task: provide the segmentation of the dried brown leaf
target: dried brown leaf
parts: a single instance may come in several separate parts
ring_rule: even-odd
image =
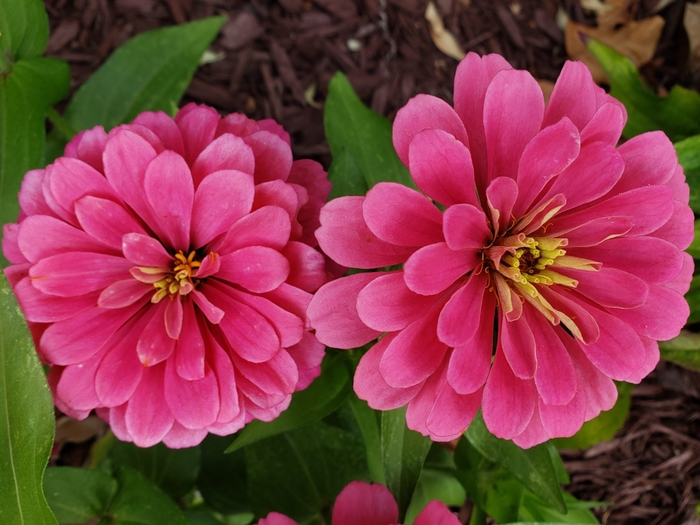
[[[631,0],[605,0],[605,8],[597,12],[597,24],[599,29],[609,30],[613,30],[621,24],[624,25],[628,24],[632,19],[632,14],[630,8]]]
[[[425,14],[425,18],[429,24],[430,35],[433,42],[438,49],[445,54],[457,60],[463,59],[466,55],[458,43],[455,37],[446,29],[434,3],[432,1],[427,4]]]
[[[692,4],[688,3],[685,7],[683,22],[688,37],[690,50],[688,62],[689,68],[693,71],[700,70],[700,4]]]
[[[590,69],[596,83],[607,82],[607,77],[597,61],[587,49],[579,34],[584,34],[605,44],[627,57],[638,67],[643,65],[650,61],[654,54],[664,25],[664,19],[659,15],[636,22],[630,22],[618,30],[613,31],[590,27],[568,21],[565,30],[565,42],[567,53],[571,59],[583,61]]]

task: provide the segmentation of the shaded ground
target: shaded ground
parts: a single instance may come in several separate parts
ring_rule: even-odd
[[[52,31],[47,53],[70,62],[74,90],[103,62],[112,50],[132,36],[149,29],[218,14],[230,17],[212,50],[225,54],[223,60],[201,67],[187,92],[186,99],[213,105],[223,112],[242,112],[253,118],[275,118],[292,134],[294,155],[317,158],[327,167],[331,159],[323,134],[322,105],[331,76],[339,69],[346,74],[359,94],[374,110],[390,118],[415,93],[429,93],[451,101],[452,83],[457,61],[442,54],[433,44],[423,15],[426,1],[420,0],[52,0],[46,0]],[[671,366],[663,366],[634,391],[630,420],[615,439],[584,452],[567,452],[564,456],[573,479],[569,488],[580,499],[612,501],[614,505],[597,511],[604,524],[695,525],[694,508],[700,497],[700,385],[698,376]],[[566,59],[563,34],[555,22],[558,8],[579,23],[593,24],[593,17],[582,9],[578,0],[435,0],[447,28],[465,51],[503,54],[514,67],[528,70],[538,79],[554,81]],[[686,78],[687,38],[681,26],[685,0],[675,0],[659,13],[667,20],[655,57],[642,71],[650,83],[667,87]],[[630,10],[635,18],[647,17],[659,0],[630,1]],[[81,452],[66,446],[65,455]]]

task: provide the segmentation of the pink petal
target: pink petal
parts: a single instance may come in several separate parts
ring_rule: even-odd
[[[438,339],[450,347],[464,346],[476,336],[482,313],[487,316],[491,313],[483,309],[484,303],[484,298],[489,283],[484,273],[477,275],[472,274],[466,283],[454,292],[440,312],[437,328]]]
[[[175,121],[182,135],[185,152],[185,158],[190,167],[200,154],[212,141],[221,117],[213,108],[202,105],[198,105],[191,103],[180,109],[176,117]]]
[[[248,174],[253,175],[255,167],[255,159],[252,149],[240,138],[230,134],[226,134],[217,138],[206,147],[197,158],[192,167],[192,176],[196,188],[208,175],[218,171],[231,170],[239,171]]]
[[[331,184],[328,179],[328,175],[321,165],[317,162],[309,159],[302,159],[293,162],[291,170],[287,182],[302,185],[308,192],[309,196],[317,199],[324,203],[327,199],[331,191]]]
[[[123,236],[122,241],[122,247],[124,255],[131,263],[141,266],[169,269],[173,264],[174,258],[169,254],[158,240],[148,236],[135,233],[130,233]]]
[[[181,330],[175,346],[175,361],[177,374],[183,379],[193,381],[204,378],[206,373],[205,358],[205,342],[196,317],[192,301],[175,299],[172,303],[181,305],[177,310],[181,316]],[[165,314],[166,331],[168,331],[168,307],[166,307]]]
[[[436,300],[432,297],[428,297],[416,294],[408,289],[405,283],[401,272],[387,274],[373,279],[360,291],[357,297],[357,315],[367,327],[382,332],[401,330],[424,315]]]
[[[484,101],[484,129],[488,161],[488,181],[500,176],[516,177],[520,158],[526,145],[540,131],[544,110],[544,101],[541,89],[532,76],[527,71],[504,70],[495,75],[487,90]]]
[[[43,192],[43,180],[45,176],[45,170],[41,169],[27,171],[23,179],[18,197],[21,210],[28,215],[47,215],[54,216],[54,213],[46,202]]]
[[[645,363],[625,380],[628,382],[638,384],[650,373],[655,369],[660,359],[660,350],[657,341],[646,337],[640,337],[641,340],[644,346],[646,353]]]
[[[136,353],[140,362],[146,367],[153,366],[170,357],[175,349],[175,340],[169,336],[166,330],[164,319],[164,312],[170,300],[165,300],[149,307],[149,312],[151,316],[147,325],[144,330],[140,333],[136,345]]]
[[[330,282],[321,287],[312,298],[307,311],[307,315],[312,328],[316,330],[316,337],[325,345],[335,348],[347,349],[359,347],[369,342],[379,336],[381,332],[370,328],[364,324],[358,315],[356,305],[360,291],[375,279],[380,278],[386,273],[378,272],[374,273],[360,273],[338,279]]]
[[[676,246],[679,250],[684,250],[692,243],[694,236],[694,214],[691,208],[685,203],[674,199],[674,212],[670,219],[662,226],[650,235],[661,238],[670,242]]]
[[[194,430],[188,429],[183,426],[176,420],[175,420],[172,427],[163,438],[163,443],[169,448],[175,449],[193,447],[198,445],[201,443],[208,433],[206,429],[198,429]]]
[[[576,158],[579,154],[581,141],[578,130],[568,118],[562,118],[559,122],[547,127],[534,136],[525,148],[519,162],[517,179],[519,192],[518,199],[514,207],[514,212],[517,217],[530,207],[547,183],[554,177],[566,169]]]
[[[102,291],[97,302],[98,306],[102,308],[121,308],[130,305],[137,301],[146,294],[154,291],[153,287],[134,279],[128,279],[113,283]]]
[[[52,323],[61,321],[90,308],[95,306],[97,302],[97,293],[82,296],[66,298],[53,295],[46,295],[33,286],[29,278],[21,278],[13,287],[13,291],[27,320],[36,323]]]
[[[212,304],[204,294],[195,289],[192,292],[191,296],[194,302],[210,323],[214,324],[218,324],[226,313]]]
[[[245,360],[234,357],[234,366],[242,377],[239,381],[240,388],[250,394],[251,390],[244,386],[244,382],[248,382],[268,396],[277,397],[285,397],[293,392],[298,378],[296,366],[292,358],[285,350],[281,350],[271,359],[263,363],[251,364]]]
[[[599,217],[601,218],[591,220],[558,235],[559,231],[555,218],[552,225],[548,230],[548,233],[553,236],[564,236],[567,238],[569,247],[587,247],[596,246],[605,241],[612,238],[622,236],[632,228],[633,224],[630,217]]]
[[[262,519],[258,522],[258,525],[297,525],[299,524],[287,516],[274,512],[272,512],[267,515],[267,517]]]
[[[305,318],[307,308],[312,298],[311,294],[288,284],[284,283],[274,290],[265,294],[264,297],[300,318]]]
[[[98,353],[86,361],[78,364],[66,366],[61,373],[61,377],[55,389],[55,396],[59,398],[73,410],[91,410],[98,406],[100,403],[95,392],[95,372],[99,364],[102,357],[102,351]]]
[[[687,320],[690,312],[687,302],[681,294],[664,286],[652,285],[649,289],[649,293],[644,304],[637,308],[614,312],[618,317],[634,329],[638,334],[658,340],[668,340],[677,336]]]
[[[335,261],[343,266],[366,269],[392,265],[404,262],[415,249],[410,247],[398,246],[384,241],[371,232],[363,217],[362,210],[364,197],[342,197],[329,202],[321,211],[320,220],[322,226],[316,232],[316,236],[323,251]]]
[[[409,289],[421,295],[434,295],[445,290],[457,280],[475,268],[480,261],[476,250],[463,250],[457,251],[450,249],[446,243],[438,243],[421,248],[409,257],[404,266],[404,279]]]
[[[240,402],[236,385],[234,369],[231,361],[229,357],[216,341],[211,334],[207,334],[207,348],[211,350],[211,357],[208,361],[212,367],[217,379],[220,398],[220,408],[217,417],[217,422],[222,423],[227,423],[234,420],[242,414],[242,407]]]
[[[255,157],[255,170],[254,174],[256,183],[261,183],[278,179],[286,181],[292,166],[292,152],[289,144],[278,136],[268,131],[258,131],[244,137],[244,141],[252,150]]]
[[[164,312],[164,320],[166,332],[173,339],[178,339],[182,330],[183,320],[183,310],[182,301],[179,296],[170,297],[166,298],[166,306]]]
[[[370,230],[382,240],[400,246],[422,246],[442,241],[442,214],[428,199],[416,191],[397,183],[379,182],[367,194],[362,204],[362,210],[365,221]]]
[[[250,213],[253,204],[254,188],[252,176],[243,172],[232,170],[214,172],[203,180],[195,192],[192,214],[192,246],[199,247],[205,245],[219,235],[228,231],[232,224]]]
[[[58,219],[45,215],[29,216],[20,223],[17,238],[17,244],[23,256],[28,260],[35,263],[42,259],[55,255],[73,252],[94,252],[113,255],[118,252],[109,249],[102,244],[96,241],[84,232]]]
[[[232,113],[221,119],[218,124],[215,137],[221,136],[222,134],[229,133],[239,137],[243,137],[261,129],[259,125],[261,122],[253,120],[242,114],[238,113]]]
[[[537,405],[536,406],[532,418],[523,432],[517,436],[513,438],[513,442],[520,447],[524,449],[527,449],[542,443],[550,439],[542,424]]]
[[[584,144],[589,144],[593,142],[604,142],[613,146],[617,144],[620,138],[625,123],[626,117],[624,109],[617,104],[611,102],[607,102],[600,106],[587,124],[581,131],[581,142]]]
[[[500,71],[512,68],[501,55],[492,54],[481,57],[475,53],[471,52],[459,64],[455,73],[454,92],[455,109],[463,122],[469,137],[468,146],[474,160],[475,177],[479,188],[487,187],[487,166],[486,141],[484,131],[484,101],[487,89],[495,75]]]
[[[577,296],[576,292],[572,291],[565,287],[541,287],[540,292],[545,299],[561,314],[568,316],[571,321],[562,318],[562,324],[567,327],[574,336],[586,345],[596,341],[600,335],[600,331],[597,323],[589,311],[590,307],[589,303]],[[570,322],[575,324],[575,329],[569,325]]]
[[[108,136],[102,126],[96,126],[95,128],[83,131],[74,137],[66,147],[65,152],[65,157],[74,157],[84,162],[94,168],[98,171],[103,172],[103,166],[102,157]]]
[[[439,308],[434,309],[401,331],[389,344],[381,360],[379,367],[380,373],[388,385],[398,388],[405,388],[416,385],[430,377],[438,368],[447,350],[447,345],[439,341],[437,337],[437,327]]]
[[[687,253],[682,253],[682,265],[681,270],[677,276],[669,281],[664,283],[665,286],[681,294],[687,293],[690,287],[695,265],[692,257]]]
[[[514,375],[522,379],[530,379],[534,377],[538,366],[538,362],[536,350],[538,346],[529,322],[525,316],[513,321],[508,321],[504,315],[500,315],[500,330],[499,339],[501,343],[505,357]]]
[[[91,196],[86,196],[75,202],[75,211],[78,221],[85,232],[95,239],[106,245],[122,251],[122,239],[125,234],[132,233],[147,235],[146,231],[130,212],[126,210],[123,206],[112,201]]]
[[[505,439],[511,439],[523,432],[532,417],[537,401],[537,396],[533,380],[521,380],[514,375],[503,354],[503,350],[499,343],[490,373],[483,392],[482,409],[484,420],[489,431],[498,437]]]
[[[543,127],[557,123],[564,117],[570,119],[578,129],[583,129],[593,116],[597,108],[595,85],[588,67],[582,62],[567,61],[564,66],[556,82],[547,106],[543,123]]]
[[[322,253],[311,247],[300,242],[290,241],[281,253],[289,262],[289,274],[286,280],[287,283],[310,293],[315,291],[326,282],[325,265],[325,259]]]
[[[65,297],[73,297],[82,295],[105,288],[116,281],[130,277],[129,268],[133,265],[122,257],[86,252],[69,252],[42,259],[30,269],[29,275],[35,288],[45,293]]]
[[[172,118],[162,111],[152,112],[148,111],[139,114],[133,122],[135,124],[141,125],[149,129],[159,138],[166,150],[171,150],[181,156],[185,154],[182,135],[179,129]]]
[[[414,521],[414,525],[460,525],[460,522],[456,516],[447,508],[443,502],[435,500],[428,503]]]
[[[490,371],[493,344],[496,300],[495,294],[487,293],[482,304],[482,311],[479,324],[475,329],[476,333],[467,345],[454,348],[447,368],[447,381],[458,394],[470,394],[481,388],[486,381]]]
[[[388,345],[395,339],[396,334],[388,334],[371,347],[361,359],[354,377],[354,390],[360,399],[366,400],[371,408],[378,410],[391,410],[406,405],[416,395],[423,385],[422,383],[406,388],[395,388],[388,385],[379,372],[379,365]]]
[[[230,228],[222,244],[211,247],[220,254],[224,255],[237,249],[249,246],[266,246],[280,251],[289,241],[291,226],[289,216],[286,211],[276,206],[267,206],[254,211],[235,222]]]
[[[412,98],[397,114],[394,121],[392,136],[394,146],[399,157],[405,165],[410,167],[409,160],[409,145],[417,134],[425,130],[441,130],[448,133],[464,144],[468,144],[467,133],[462,122],[451,106],[442,100],[430,95],[421,94]]]
[[[430,129],[418,133],[409,144],[408,155],[412,176],[418,188],[434,200],[446,206],[462,203],[478,206],[477,194],[475,190],[474,173],[471,155],[466,145],[458,140],[452,135],[440,129]]]
[[[290,271],[289,262],[284,256],[274,249],[262,246],[249,246],[235,251],[221,257],[221,267],[216,277],[237,284],[255,293],[263,293],[274,289],[286,280]]]
[[[387,488],[380,484],[371,485],[361,481],[352,481],[339,494],[333,507],[332,520],[332,525],[390,525],[396,523],[398,519],[398,507],[391,493]]]
[[[513,208],[518,196],[518,186],[514,179],[509,177],[497,177],[490,181],[486,193],[486,199],[492,220],[492,224],[497,225],[502,232],[514,221],[513,216]]]
[[[197,279],[203,279],[217,274],[220,269],[221,263],[221,257],[215,252],[210,252],[207,256],[202,259],[200,267],[196,269],[196,271],[194,274]]]
[[[274,134],[283,140],[287,145],[291,145],[291,140],[289,135],[280,124],[279,124],[273,119],[263,119],[256,122],[260,130],[267,131]]]
[[[18,237],[19,225],[11,223],[3,225],[2,232],[2,253],[12,265],[24,264],[29,262],[19,249],[17,237]]]
[[[126,427],[135,444],[141,447],[150,447],[161,441],[173,425],[174,419],[167,405],[164,395],[164,379],[165,363],[156,366],[145,369],[141,381],[127,405],[125,417]]]
[[[212,370],[207,367],[205,376],[198,380],[186,380],[181,378],[176,371],[176,366],[173,360],[167,360],[164,382],[164,396],[171,413],[179,423],[188,429],[203,429],[215,422],[219,411],[219,391],[216,377]]]
[[[640,187],[665,184],[670,180],[676,170],[677,162],[677,156],[673,145],[665,134],[660,131],[653,131],[636,136],[620,146],[619,151],[625,164],[624,174],[615,188],[616,194]]]
[[[542,425],[550,438],[567,437],[571,437],[579,431],[585,421],[586,411],[586,395],[584,389],[579,387],[571,401],[564,405],[546,405],[541,398],[538,407],[539,415]]]
[[[444,214],[444,222],[443,227],[445,240],[449,248],[453,250],[460,250],[465,249],[478,250],[487,246],[490,242],[491,232],[487,225],[487,218],[481,208],[473,206],[469,204],[458,204],[449,207]]]
[[[645,281],[629,273],[610,267],[605,266],[598,271],[593,272],[570,269],[561,270],[561,273],[578,281],[576,291],[596,303],[606,307],[627,309],[641,306],[646,300],[649,290]]]

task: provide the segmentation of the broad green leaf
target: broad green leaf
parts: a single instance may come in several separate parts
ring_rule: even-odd
[[[51,58],[32,58],[18,61],[11,74],[5,77],[4,82],[0,81],[0,224],[16,221],[19,209],[17,196],[22,178],[28,170],[41,167],[43,158],[45,137],[45,114],[48,107],[62,99],[68,93],[70,76],[67,63]]]
[[[351,379],[351,373],[346,357],[338,353],[332,354],[328,353],[324,359],[321,375],[313,381],[308,388],[293,395],[289,408],[273,421],[267,422],[256,420],[251,422],[239,432],[238,436],[227,450],[228,453],[237,450],[249,444],[260,440],[307,424],[321,419],[337,409],[347,397],[352,390]]]
[[[660,341],[659,346],[662,358],[693,370],[700,370],[700,334],[682,330],[679,336],[669,341]]]
[[[20,59],[39,57],[43,54],[47,44],[49,32],[48,16],[47,15],[42,0],[0,0],[0,54],[13,61]],[[0,73],[3,72],[2,61],[0,59]]]
[[[340,177],[348,177],[353,183],[348,183],[352,191],[357,191],[362,186],[356,179],[356,171],[349,166],[351,158],[359,169],[369,188],[382,181],[391,181],[400,183],[410,187],[415,187],[408,171],[398,157],[393,147],[391,131],[391,123],[365,106],[357,96],[346,76],[339,72],[334,75],[329,84],[329,92],[324,108],[324,123],[327,138],[334,160],[349,154],[349,158],[341,160],[342,171]],[[347,153],[343,153],[343,148],[347,148]]]
[[[179,507],[150,481],[137,471],[128,467],[121,467],[115,475],[120,488],[112,501],[109,510],[109,515],[113,518],[109,523],[115,525],[188,525],[187,521]]]
[[[694,237],[693,241],[686,251],[695,259],[700,259],[700,220],[696,220],[694,224]]]
[[[686,292],[685,297],[688,303],[690,310],[690,314],[686,324],[700,322],[700,275],[695,275],[691,281],[689,290]]]
[[[513,443],[493,436],[486,427],[480,412],[467,429],[466,436],[469,441],[484,457],[508,470],[528,489],[549,505],[560,512],[565,513],[566,509],[557,477],[557,473],[546,445],[541,445],[524,450]]]
[[[395,498],[399,508],[399,521],[402,521],[411,499],[427,455],[430,449],[431,441],[417,432],[407,428],[405,419],[406,411],[405,407],[381,413],[381,432],[382,454],[386,484],[387,488],[391,491]]]
[[[365,195],[369,189],[362,172],[349,149],[341,146],[338,155],[334,157],[328,172],[328,177],[333,186],[329,196],[329,200],[339,197],[352,195],[361,196]]]
[[[696,135],[675,143],[674,145],[680,163],[683,167],[686,179],[690,187],[690,206],[696,212],[700,212],[700,135]],[[696,222],[696,240],[688,251],[690,252],[694,245],[694,253],[691,253],[695,258],[700,252],[696,243],[700,241],[697,234],[698,228]]]
[[[521,522],[530,524],[537,523],[565,524],[570,525],[597,524],[598,520],[587,508],[600,506],[600,503],[580,502],[568,492],[563,492],[563,497],[569,511],[565,513],[558,512],[547,506],[538,498],[528,491],[524,491],[521,506],[519,510],[518,518]]]
[[[152,30],[136,36],[117,49],[97,71],[78,90],[67,109],[65,116],[69,123],[78,131],[101,125],[107,129],[132,120],[141,112],[161,110],[173,115],[181,98],[190,82],[203,53],[215,37],[225,21],[225,17],[213,17],[177,26]]]
[[[623,134],[627,139],[648,131],[663,130],[674,142],[700,133],[700,93],[674,85],[667,97],[660,97],[653,93],[643,82],[633,63],[627,58],[601,43],[591,39],[588,44],[588,48],[602,66],[610,81],[611,87],[610,94],[624,104],[627,110],[628,118]]]
[[[51,395],[28,329],[5,276],[0,271],[0,524],[31,525],[57,524],[46,502],[42,487],[42,477],[49,457],[54,435],[54,415]]]
[[[317,514],[323,509],[330,508],[338,494],[350,481],[358,479],[368,480],[364,445],[359,437],[340,428],[318,422],[252,444],[245,447],[249,494],[256,514],[261,517],[273,510],[287,515],[300,522]]]
[[[584,424],[580,430],[573,436],[569,438],[560,438],[551,440],[557,448],[578,449],[583,449],[588,448],[602,441],[611,440],[619,429],[623,426],[628,414],[631,400],[631,392],[634,386],[629,383],[622,382],[617,383],[618,393],[618,398],[613,408],[607,411],[603,412],[598,416]]]
[[[213,509],[224,514],[249,511],[251,507],[247,492],[247,478],[244,449],[226,454],[224,452],[230,443],[230,438],[222,437],[210,434],[205,439],[200,446],[202,455],[201,464],[197,486],[206,504]]]
[[[118,482],[111,476],[101,471],[69,467],[54,467],[46,470],[44,481],[44,489],[49,505],[53,511],[60,525],[95,523],[107,515],[107,510],[118,489]]]
[[[361,432],[365,443],[369,472],[373,482],[380,483],[385,485],[386,481],[382,459],[381,436],[380,430],[381,416],[378,412],[371,409],[365,401],[361,400],[355,395],[351,394],[349,398],[349,404],[351,408]]]
[[[127,466],[137,470],[172,498],[177,498],[184,495],[194,486],[199,473],[201,453],[199,447],[193,447],[181,449],[170,449],[161,443],[149,448],[140,448],[132,443],[116,441],[108,454],[113,467]]]

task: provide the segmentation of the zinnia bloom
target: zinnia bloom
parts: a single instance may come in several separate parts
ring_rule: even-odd
[[[381,484],[370,484],[359,481],[354,481],[347,485],[338,496],[333,507],[331,525],[397,525],[398,515],[398,507],[390,491]],[[429,503],[415,519],[414,525],[460,525],[459,519],[441,502],[436,500]],[[266,518],[259,520],[258,525],[298,525],[298,523],[284,515],[272,511]]]
[[[111,426],[117,437],[146,447],[162,441],[171,448],[197,445],[208,432],[227,436],[252,419],[272,420],[288,406],[292,392],[306,387],[319,372],[324,348],[306,328],[305,310],[313,291],[326,281],[324,258],[313,246],[319,210],[331,188],[322,166],[307,159],[293,162],[288,135],[275,121],[253,121],[235,114],[222,119],[213,108],[189,104],[173,119],[161,112],[140,114],[133,123],[106,132],[100,127],[81,133],[66,148],[65,155],[46,168],[26,174],[19,197],[22,212],[17,223],[4,226],[3,252],[13,265],[5,270],[31,328],[40,357],[52,366],[48,376],[57,407],[79,420],[95,409]]]
[[[316,234],[322,250],[342,266],[383,271],[356,274],[324,285],[312,300],[308,315],[320,341],[337,348],[355,348],[382,336],[363,357],[355,375],[355,392],[375,409],[388,410],[407,405],[407,426],[440,441],[460,436],[480,407],[490,432],[527,448],[553,437],[572,436],[584,422],[613,407],[617,394],[613,379],[637,383],[654,368],[659,358],[658,341],[676,336],[690,313],[682,294],[688,290],[693,268],[692,258],[682,252],[693,239],[693,214],[688,206],[689,190],[671,142],[660,132],[645,133],[615,148],[626,120],[624,107],[595,85],[583,63],[567,62],[546,106],[539,85],[529,73],[512,69],[501,56],[469,54],[457,68],[453,108],[435,97],[419,94],[397,113],[393,128],[393,145],[421,192],[393,183],[379,183],[363,197],[344,197],[330,202],[321,210],[321,227]]]

